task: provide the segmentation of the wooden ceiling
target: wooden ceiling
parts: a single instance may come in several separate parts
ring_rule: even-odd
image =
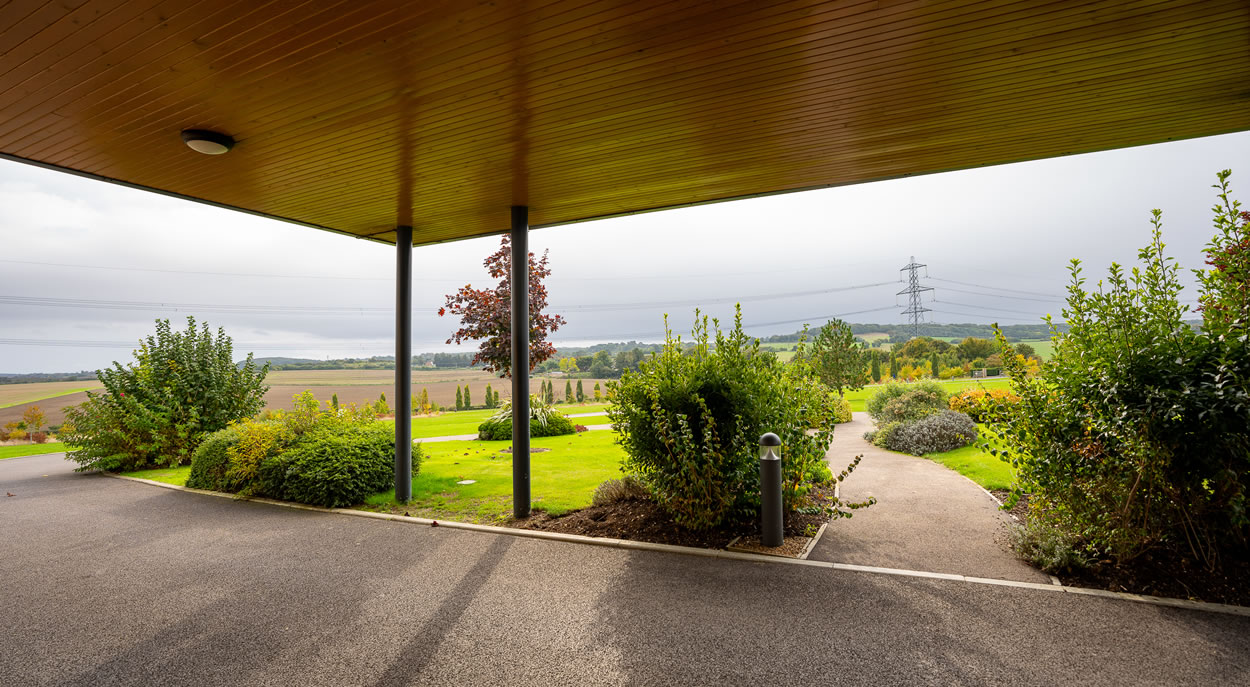
[[[1020,1],[508,0],[285,0],[13,0],[0,6],[0,155],[345,233],[393,242],[395,225],[413,225],[415,243],[451,240],[506,230],[510,205],[529,205],[535,227],[689,204],[1084,152],[1250,129],[1250,4],[1246,0],[1059,2]],[[191,127],[230,133],[239,142],[231,153],[210,158],[184,147],[178,132]]]

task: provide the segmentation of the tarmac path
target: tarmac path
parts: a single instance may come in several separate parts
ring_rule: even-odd
[[[854,413],[852,422],[837,426],[827,459],[836,475],[857,455],[865,456],[858,467],[841,485],[840,496],[853,502],[876,496],[877,504],[855,512],[852,518],[832,521],[809,557],[817,560],[1031,582],[1048,583],[1049,577],[1018,559],[1005,544],[1008,526],[1013,522],[982,488],[956,472],[928,459],[895,453],[874,446],[861,437],[873,424],[867,413]]]
[[[782,564],[727,560],[529,539],[299,510],[164,489],[98,475],[74,474],[59,454],[0,460],[0,498],[0,682],[6,685],[582,685],[1073,684],[1250,684],[1250,618],[1054,592]]]

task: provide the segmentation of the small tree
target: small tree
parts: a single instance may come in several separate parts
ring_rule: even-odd
[[[565,394],[565,403],[572,403],[574,398],[573,394],[573,390],[571,382],[566,380]]]
[[[492,409],[496,407],[496,405],[491,385],[487,383],[485,393],[485,407],[488,409]]]
[[[471,392],[468,384],[464,385],[463,400],[463,404],[465,409],[472,409]]]
[[[578,403],[584,402],[585,398],[583,388],[583,382],[579,379],[576,386],[576,399]]]
[[[378,415],[389,415],[391,412],[384,393],[381,393],[379,399],[375,405],[375,413]]]
[[[432,409],[430,403],[427,389],[423,386],[419,401],[420,412],[424,414],[430,413]]]
[[[25,429],[28,433],[32,434],[40,431],[46,421],[45,415],[41,409],[37,406],[31,406],[24,411],[22,416],[22,420],[25,424]]]
[[[598,403],[601,399],[601,390],[600,383],[596,382],[593,389],[594,393],[594,400]]]
[[[457,384],[456,394],[455,407],[457,411],[465,410],[464,409],[462,394],[461,387]]]
[[[882,375],[880,360],[880,356],[878,351],[871,351],[871,377],[874,382],[878,383],[881,381]]]
[[[500,407],[500,400],[499,393],[496,389],[493,396],[493,402],[495,407]]]
[[[339,409],[339,401],[336,393],[334,393],[331,398],[330,405],[333,412],[337,413]]]
[[[930,361],[931,373],[934,378],[938,378],[940,371],[940,362],[938,354],[935,352],[930,355]]]
[[[895,379],[898,379],[901,369],[901,364],[898,358],[892,349],[890,353],[889,366],[890,376]]]
[[[857,342],[850,326],[837,318],[825,324],[817,334],[810,347],[810,365],[822,382],[842,396],[844,391],[862,388],[866,381],[866,371],[867,363],[862,345]]]
[[[447,341],[448,345],[476,339],[481,342],[472,362],[473,365],[482,364],[487,372],[499,372],[501,376],[511,376],[511,261],[510,238],[505,234],[498,250],[483,261],[491,278],[500,279],[495,289],[473,289],[471,285],[466,285],[453,294],[447,295],[445,306],[439,310],[440,317],[450,313],[460,317],[461,327]],[[530,370],[555,354],[555,348],[547,339],[548,334],[567,322],[560,315],[544,315],[543,311],[547,306],[547,293],[543,281],[550,273],[547,253],[537,262],[529,252],[529,320]]]

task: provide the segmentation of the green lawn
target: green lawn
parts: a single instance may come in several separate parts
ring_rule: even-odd
[[[123,476],[139,478],[180,486],[185,486],[185,485],[192,467],[188,465],[172,468],[162,468],[150,469],[121,473]]]
[[[988,379],[963,379],[943,381],[939,382],[948,392],[952,394],[967,388],[983,387],[987,389],[998,388],[1007,388],[1010,384],[1010,379],[1006,377],[999,377]],[[866,410],[865,404],[867,399],[878,391],[881,385],[871,385],[859,390],[846,392],[845,397],[851,404],[852,410],[856,412],[862,412]]]
[[[0,459],[62,452],[66,450],[65,444],[58,442],[51,442],[44,444],[28,444],[22,445],[0,446]]]
[[[924,457],[935,461],[964,475],[986,489],[1008,489],[1014,481],[1015,473],[1011,465],[988,453],[983,451],[975,444],[969,446],[941,453],[929,454]],[[976,443],[980,443],[991,434],[989,429],[984,424],[977,424],[980,435]]]
[[[412,420],[413,438],[423,438],[477,434],[478,425],[496,412],[495,410],[475,410],[444,413],[433,417],[417,417]],[[575,414],[603,412],[608,408],[607,404],[563,405],[555,406],[561,412],[567,415]],[[573,418],[575,424],[607,424],[606,416],[602,418]]]
[[[510,454],[499,453],[511,442],[464,441],[424,444],[426,457],[412,483],[413,500],[405,507],[395,503],[393,490],[375,495],[366,501],[366,507],[373,510],[405,512],[415,516],[474,522],[498,522],[512,516],[512,463]],[[552,450],[531,455],[531,497],[534,508],[557,514],[588,506],[595,489],[603,481],[619,477],[623,450],[614,442],[616,435],[613,431],[593,431],[572,435],[532,439],[532,447]],[[460,480],[476,480],[472,485],[457,485]]]
[[[1024,340],[1019,343],[1026,343],[1034,348],[1037,355],[1044,361],[1049,360],[1053,353],[1053,341],[1049,339],[1043,340]]]

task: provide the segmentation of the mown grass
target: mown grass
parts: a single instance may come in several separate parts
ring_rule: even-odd
[[[180,486],[185,486],[185,485],[192,467],[188,465],[171,468],[159,468],[120,473],[124,476],[139,478]]]
[[[426,444],[422,447],[426,457],[412,483],[412,501],[405,505],[396,503],[393,489],[368,498],[365,506],[371,510],[406,512],[413,516],[474,522],[498,522],[512,516],[512,460],[510,454],[501,453],[511,442],[464,441]],[[551,450],[531,454],[531,497],[534,508],[560,514],[590,505],[595,488],[604,481],[620,476],[619,464],[624,452],[615,442],[616,432],[603,430],[563,436],[532,439],[532,447]],[[475,480],[474,484],[458,485],[461,480]]]
[[[44,444],[31,444],[4,446],[0,446],[0,459],[38,455],[63,452],[67,450],[65,444],[60,442],[52,442]]]
[[[1009,464],[977,447],[977,445],[993,434],[986,425],[978,424],[979,438],[973,445],[941,453],[927,454],[925,458],[935,461],[971,479],[984,488],[990,490],[1010,488],[1015,479],[1014,468]]]
[[[962,379],[942,381],[938,382],[950,393],[955,393],[967,388],[984,388],[988,389],[1009,387],[1010,379],[1006,377],[1000,377],[989,379]],[[858,390],[846,392],[845,397],[850,403],[853,411],[863,413],[866,409],[866,400],[878,391],[882,385],[871,385]]]

